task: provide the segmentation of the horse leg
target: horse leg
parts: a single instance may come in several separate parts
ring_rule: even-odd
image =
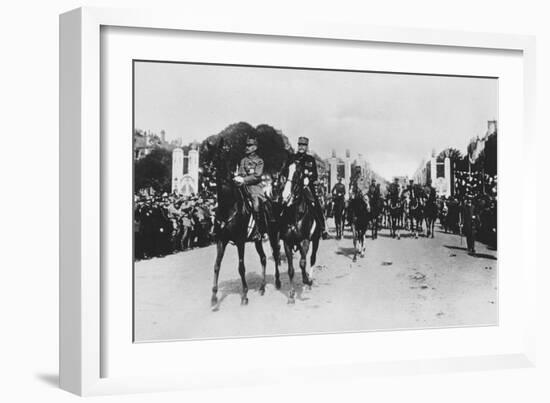
[[[290,288],[289,292],[288,303],[291,304],[295,303],[295,291],[293,279],[294,277],[293,258],[292,247],[286,241],[284,244],[285,252],[287,259],[288,268],[289,284]]]
[[[316,261],[316,255],[318,250],[319,242],[319,237],[315,236],[312,240],[312,252],[310,258],[310,266],[312,267],[315,265]]]
[[[360,240],[361,248],[360,253],[360,257],[363,258],[364,258],[365,252],[365,246],[364,242],[367,235],[366,231],[366,229],[364,233],[361,233]]]
[[[399,221],[397,220],[395,229],[394,230],[394,236],[396,231],[397,233],[397,239],[400,240],[400,230],[401,228],[399,224]]]
[[[277,235],[273,233],[271,237],[270,235],[270,240],[272,251],[273,258],[275,263],[275,283],[276,289],[280,289],[281,287],[280,275],[279,271],[280,259],[280,250],[279,239]]]
[[[351,227],[351,231],[353,235],[353,257],[352,261],[355,262],[357,262],[357,235],[358,231],[356,229],[354,224],[352,224]]]
[[[211,306],[214,307],[218,304],[217,294],[218,288],[218,281],[221,264],[227,244],[227,240],[221,240],[217,242],[217,254],[214,266],[214,278],[213,282],[211,302]]]
[[[255,245],[257,252],[260,257],[261,267],[262,265],[262,282],[259,291],[260,291],[260,295],[264,295],[265,291],[266,283],[266,256],[263,249],[262,242],[263,241],[255,241]]]
[[[309,239],[306,239],[302,241],[302,242],[299,249],[300,249],[300,261],[299,263],[302,275],[302,281],[304,285],[311,286],[312,283],[310,279],[306,269],[307,267],[307,253],[309,249],[309,245],[310,243]]]
[[[239,260],[238,269],[241,279],[243,289],[242,290],[241,301],[241,305],[248,305],[248,300],[247,296],[248,288],[246,280],[245,266],[244,262],[245,242],[243,241],[237,244],[238,252],[238,256]]]

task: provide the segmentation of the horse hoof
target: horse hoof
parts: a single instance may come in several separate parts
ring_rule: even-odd
[[[218,305],[218,300],[216,296],[213,296],[211,300],[211,307],[213,308]]]
[[[265,293],[265,289],[263,288],[262,287],[259,291],[260,296],[263,296]]]
[[[278,280],[277,279],[275,285],[277,290],[279,290],[281,287],[281,282]]]
[[[358,261],[357,260],[356,256],[354,256],[352,260],[354,262]]]
[[[290,297],[289,296],[287,303],[288,304],[295,304],[295,299]]]
[[[248,299],[249,298],[245,297],[241,299],[241,304],[242,306],[247,305],[248,305]]]

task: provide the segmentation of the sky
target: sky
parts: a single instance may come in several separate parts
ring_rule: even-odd
[[[216,134],[232,123],[243,121],[253,125],[268,124],[282,131],[295,147],[299,136],[309,137],[311,150],[323,157],[329,157],[333,148],[342,158],[348,148],[353,159],[361,153],[374,170],[387,179],[403,175],[412,176],[424,158],[428,157],[434,148],[437,153],[448,147],[454,147],[465,153],[470,138],[485,135],[488,120],[498,120],[498,79],[483,78],[331,71],[147,62],[136,62],[134,82],[135,100],[135,128],[155,132],[165,131],[167,140],[182,138],[185,144],[194,140],[201,141],[209,135]]]

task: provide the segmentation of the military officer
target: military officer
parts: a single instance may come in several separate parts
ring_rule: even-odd
[[[342,182],[342,178],[340,175],[338,178],[338,182],[333,186],[331,194],[332,194],[333,199],[338,198],[345,197],[346,190],[345,186]]]
[[[475,210],[473,194],[468,192],[465,196],[460,213],[460,222],[462,229],[463,234],[466,236],[467,245],[467,249],[469,254],[475,254],[475,238],[478,221],[478,218]]]
[[[261,184],[264,167],[264,162],[262,158],[258,156],[257,152],[258,144],[256,137],[247,137],[246,144],[245,156],[240,162],[238,168],[238,173],[234,179],[235,183],[240,186],[245,186],[252,202],[254,219],[256,222],[256,227],[251,239],[260,240],[263,234],[267,232],[261,214],[261,203],[265,200],[263,189]]]
[[[369,187],[368,194],[371,199],[378,199],[380,195],[380,190],[379,186],[376,182],[376,179],[372,177],[371,184]]]
[[[309,144],[309,139],[306,137],[299,137],[298,142],[297,152],[290,157],[282,173],[282,178],[288,179],[288,169],[291,164],[294,163],[301,167],[302,172],[306,175],[306,183],[308,191],[306,194],[313,207],[313,210],[316,220],[322,231],[322,238],[324,239],[328,238],[328,234],[326,230],[325,220],[323,212],[319,202],[315,188],[316,183],[318,179],[318,173],[315,158],[307,153]]]
[[[367,179],[362,175],[360,166],[356,166],[355,169],[352,180],[350,182],[350,198],[356,197],[356,193],[360,193],[364,196],[368,195],[369,188]]]

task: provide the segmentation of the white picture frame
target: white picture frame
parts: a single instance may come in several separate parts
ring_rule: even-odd
[[[529,36],[399,28],[384,28],[310,21],[262,21],[234,18],[217,21],[145,10],[115,10],[99,8],[81,8],[61,15],[60,20],[60,384],[63,389],[81,395],[89,395],[221,386],[290,381],[292,374],[284,375],[285,366],[303,368],[302,377],[331,380],[353,372],[354,376],[374,374],[406,374],[423,372],[456,371],[533,366],[535,361],[535,295],[537,272],[535,240],[520,242],[521,280],[518,284],[525,321],[515,325],[514,331],[522,334],[522,343],[513,342],[501,350],[446,354],[445,346],[416,358],[398,352],[386,360],[370,361],[344,350],[342,360],[319,357],[315,361],[310,357],[302,364],[277,361],[277,349],[282,350],[281,343],[298,348],[309,345],[308,339],[313,337],[250,339],[222,341],[210,345],[217,354],[224,354],[224,347],[230,343],[240,349],[256,352],[274,348],[273,361],[266,361],[262,370],[247,374],[244,370],[232,373],[228,367],[212,369],[212,377],[202,376],[209,370],[195,362],[170,364],[174,371],[155,375],[106,375],[105,361],[111,352],[106,347],[103,317],[109,314],[102,283],[103,250],[101,226],[104,171],[101,138],[102,125],[101,98],[101,27],[120,27],[186,31],[232,35],[246,35],[258,38],[284,38],[350,41],[357,43],[369,42],[455,49],[470,49],[481,53],[493,50],[520,52],[522,61],[523,109],[523,133],[514,134],[522,144],[522,159],[527,162],[535,155],[535,59],[535,39]],[[368,335],[355,334],[322,336],[323,343],[353,343],[382,337],[381,333]],[[535,234],[535,211],[524,208],[520,238],[528,233]],[[386,336],[398,339],[407,338],[413,343],[422,342],[424,330]],[[536,189],[536,174],[526,177],[521,185],[522,189]],[[476,336],[456,329],[454,337],[468,338]],[[164,352],[176,349],[176,343],[164,343]],[[497,331],[488,330],[487,336],[500,335]]]

